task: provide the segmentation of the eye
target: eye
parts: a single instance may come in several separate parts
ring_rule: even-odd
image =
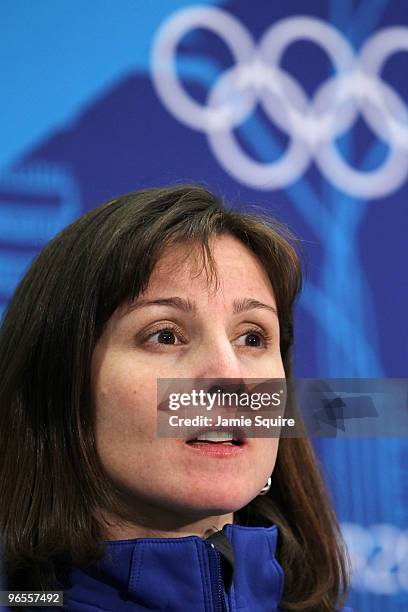
[[[244,342],[238,345],[242,346],[257,348],[268,347],[270,338],[264,333],[258,329],[248,329],[245,333],[241,335],[238,339],[239,340],[243,338]]]
[[[170,327],[164,327],[151,332],[146,336],[143,340],[149,344],[157,344],[176,345],[178,340],[181,335],[182,337],[180,330]]]

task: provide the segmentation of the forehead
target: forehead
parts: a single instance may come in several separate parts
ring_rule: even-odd
[[[175,290],[190,294],[206,293],[213,297],[221,292],[224,296],[257,293],[254,297],[273,298],[273,288],[267,272],[254,253],[235,237],[227,235],[213,237],[210,244],[211,253],[214,262],[217,285],[212,283],[203,265],[201,244],[183,243],[177,244],[164,250],[151,275],[144,296],[150,297],[160,291],[162,295],[164,290],[173,296]]]

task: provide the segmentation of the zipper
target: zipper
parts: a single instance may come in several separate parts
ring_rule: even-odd
[[[217,558],[217,565],[218,573],[217,575],[218,581],[217,585],[218,597],[220,604],[222,612],[227,612],[226,610],[224,594],[223,585],[222,575],[221,570],[221,560],[220,553],[216,550],[214,545],[212,545],[216,554]]]
[[[221,560],[220,553],[216,549],[214,544],[210,542],[206,543],[212,548],[212,552],[210,555],[210,565],[212,576],[213,596],[214,610],[217,612],[228,612],[225,600],[224,593],[222,574],[221,569]]]

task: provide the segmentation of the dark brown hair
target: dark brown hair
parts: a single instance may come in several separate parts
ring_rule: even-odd
[[[301,285],[301,271],[293,240],[283,226],[264,213],[242,212],[227,207],[207,189],[193,185],[178,185],[165,188],[148,189],[118,197],[92,210],[64,230],[42,250],[19,285],[5,314],[0,337],[0,521],[8,588],[51,588],[63,580],[71,564],[84,565],[103,556],[102,526],[97,517],[98,508],[116,503],[112,486],[105,477],[96,452],[91,404],[90,370],[93,351],[106,323],[117,307],[135,298],[146,289],[152,271],[165,247],[187,241],[202,246],[203,261],[211,275],[214,271],[210,242],[215,235],[228,234],[237,238],[257,256],[270,278],[276,298],[281,332],[281,351],[286,377],[291,377],[291,350],[293,342],[293,306]],[[280,439],[278,455],[269,494],[255,499],[235,514],[235,521],[248,525],[278,525],[280,534],[277,555],[285,573],[285,588],[281,608],[286,610],[333,611],[347,586],[345,558],[339,528],[320,475],[311,445],[306,438]]]

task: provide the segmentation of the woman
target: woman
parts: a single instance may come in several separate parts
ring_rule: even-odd
[[[300,288],[300,264],[286,230],[266,216],[229,210],[214,195],[199,186],[183,185],[126,194],[94,209],[63,231],[44,248],[18,287],[6,313],[0,337],[1,406],[0,419],[0,528],[3,535],[4,565],[8,590],[65,590],[69,610],[287,610],[332,611],[341,605],[346,587],[346,566],[338,526],[307,439],[250,438],[240,450],[212,451],[207,443],[188,445],[184,439],[156,437],[156,379],[291,378],[292,308]]]

